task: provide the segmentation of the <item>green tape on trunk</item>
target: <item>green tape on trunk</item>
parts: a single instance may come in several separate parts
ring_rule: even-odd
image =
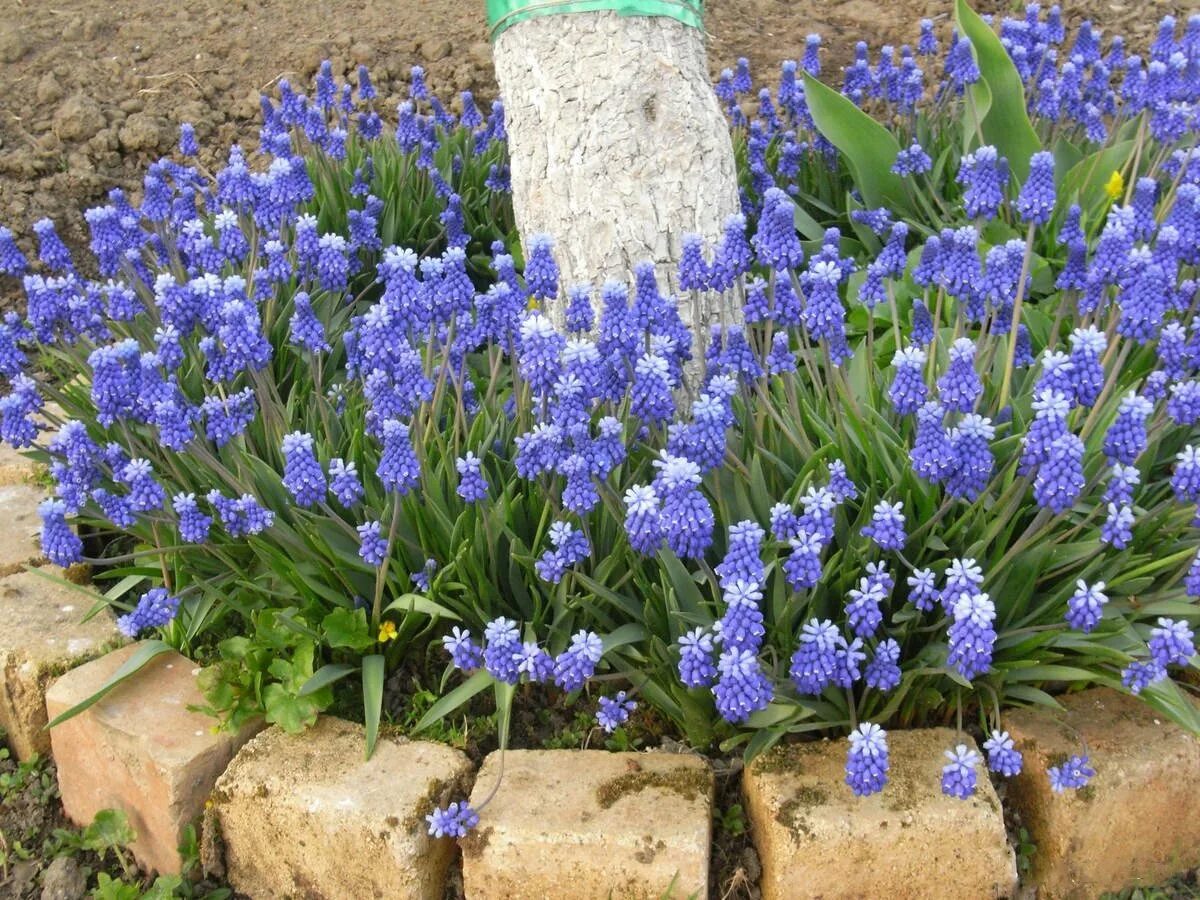
[[[624,16],[662,16],[672,18],[692,27],[702,28],[702,0],[486,0],[488,20],[493,40],[507,28],[516,23],[531,18],[582,12],[603,11],[612,11]]]

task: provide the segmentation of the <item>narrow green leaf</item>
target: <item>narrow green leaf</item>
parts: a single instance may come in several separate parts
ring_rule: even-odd
[[[497,710],[497,730],[500,751],[506,750],[508,746],[513,702],[515,694],[515,685],[496,681],[494,687]]]
[[[413,731],[419,733],[459,708],[494,682],[493,676],[481,669],[461,684],[434,703],[416,725]]]
[[[161,640],[151,640],[141,643],[135,651],[104,683],[95,693],[59,715],[46,726],[48,730],[88,709],[100,700],[115,687],[139,671],[153,659],[165,653],[173,652],[173,648]]]
[[[348,664],[327,664],[316,671],[303,685],[298,692],[298,696],[303,697],[314,693],[328,686],[357,671],[360,667]]]
[[[364,718],[366,734],[366,743],[365,758],[369,760],[377,744],[383,701],[383,692],[385,673],[385,657],[380,654],[373,654],[364,657],[362,661],[362,681],[364,704]]]

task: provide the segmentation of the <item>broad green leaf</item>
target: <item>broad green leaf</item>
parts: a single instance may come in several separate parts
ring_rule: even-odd
[[[1083,209],[1092,209],[1106,200],[1105,186],[1114,171],[1122,171],[1134,150],[1134,141],[1124,141],[1105,148],[1087,156],[1074,165],[1064,177],[1060,193],[1061,200],[1078,202]]]
[[[54,718],[46,727],[50,729],[88,709],[101,699],[115,687],[139,671],[153,659],[165,653],[173,652],[173,648],[161,640],[151,640],[141,643],[135,651],[104,683],[94,694]]]
[[[369,760],[373,753],[377,742],[383,702],[383,693],[385,674],[385,657],[379,654],[373,654],[364,657],[362,661],[362,682],[366,739],[365,758]]]
[[[83,846],[87,849],[100,854],[110,849],[128,846],[136,840],[136,834],[123,811],[116,809],[103,809],[96,813],[92,823],[85,828],[82,837]]]
[[[970,39],[981,77],[990,94],[990,104],[981,124],[984,139],[1006,157],[1018,182],[1023,182],[1028,174],[1030,157],[1041,149],[1041,143],[1028,118],[1023,84],[1014,64],[994,31],[970,7],[965,0],[956,0],[956,17],[960,32]]]
[[[332,611],[322,621],[326,643],[331,647],[362,651],[372,646],[375,642],[371,634],[365,609],[352,610],[343,608]]]
[[[320,707],[314,700],[312,695],[302,697],[287,690],[282,684],[272,683],[265,688],[263,695],[266,721],[278,725],[289,733],[298,733],[316,722]]]
[[[869,208],[885,206],[896,212],[914,215],[902,180],[890,171],[900,148],[893,134],[856,106],[846,97],[806,73],[804,77],[805,95],[811,113],[820,133],[843,153],[854,177],[854,182]]]

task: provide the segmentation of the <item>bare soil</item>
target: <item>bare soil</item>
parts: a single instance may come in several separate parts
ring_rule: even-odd
[[[354,4],[315,0],[200,0],[166,4],[151,0],[62,0],[51,5],[35,0],[0,0],[0,59],[6,87],[0,94],[0,220],[20,235],[27,250],[31,224],[46,215],[56,220],[69,245],[85,245],[81,210],[101,199],[115,185],[136,195],[146,163],[174,147],[180,122],[192,122],[210,154],[236,141],[253,146],[260,92],[270,92],[280,77],[307,86],[321,60],[329,57],[340,74],[349,74],[358,63],[368,64],[388,110],[405,95],[409,67],[423,64],[434,89],[444,94],[470,88],[483,100],[496,93],[482,0],[366,0]],[[706,5],[713,74],[745,54],[758,75],[770,77],[782,59],[801,55],[806,34],[818,31],[824,38],[826,71],[834,72],[851,56],[857,39],[876,47],[915,39],[919,18],[949,19],[951,0],[710,0]],[[1072,22],[1088,15],[1106,29],[1123,32],[1137,45],[1143,45],[1163,13],[1185,14],[1185,3],[1162,0],[1081,0],[1066,7]],[[980,0],[982,12],[1011,12],[1015,4]]]

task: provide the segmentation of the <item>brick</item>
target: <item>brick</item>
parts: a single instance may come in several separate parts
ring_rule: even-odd
[[[25,455],[25,451],[19,451],[4,443],[0,442],[0,485],[20,484],[29,482],[36,477],[39,470],[38,464]]]
[[[977,793],[966,801],[942,795],[940,783],[945,751],[962,742],[973,748],[972,740],[947,728],[889,732],[890,780],[881,793],[856,798],[843,780],[848,743],[844,740],[795,744],[778,747],[750,763],[743,775],[743,788],[752,837],[762,865],[762,900],[791,900],[795,898],[936,898],[947,900],[1010,896],[1016,885],[1015,858],[1007,843],[1000,803],[981,765]]]
[[[243,747],[214,790],[213,816],[223,841],[226,876],[237,892],[257,898],[313,897],[336,898],[413,898],[441,900],[455,849],[452,839],[431,839],[425,817],[436,805],[466,796],[472,767],[466,755],[445,745],[382,735],[370,760],[364,760],[365,738],[362,726],[323,716],[313,728],[293,736],[273,726]]]
[[[28,564],[38,562],[42,557],[39,539],[41,523],[37,511],[38,506],[46,496],[46,490],[29,484],[0,484],[0,576],[12,574],[21,570]]]
[[[35,461],[28,455],[32,449],[18,450],[0,440],[0,485],[11,485],[33,482],[46,468]],[[42,411],[32,416],[40,429],[51,434],[57,431],[57,426],[50,423],[49,417],[53,417],[56,422],[66,418],[61,408],[53,403],[48,403]],[[49,437],[43,433],[42,442]]]
[[[482,810],[480,828],[462,840],[465,895],[472,900],[516,900],[520,898],[655,900],[662,898],[707,897],[714,780],[707,761],[697,756],[662,753],[610,753],[602,751],[508,751],[504,756],[502,781],[491,802]],[[501,755],[495,752],[485,759],[470,800],[477,806],[493,791],[500,773]]]
[[[1007,802],[1017,810],[1035,845],[1032,876],[1042,897],[1088,898],[1138,885],[1152,885],[1200,864],[1200,740],[1138,699],[1104,687],[1058,698],[1066,712],[1032,708],[1009,714],[1005,724],[1025,758],[1023,772],[1010,785]],[[1080,752],[1085,743],[1096,775],[1085,789],[1055,794],[1051,791],[1047,769]]]
[[[85,623],[81,621],[96,598],[56,584],[29,571],[0,578],[0,620],[6,624],[0,634],[0,725],[7,734],[8,743],[19,759],[50,752],[50,734],[44,729],[47,722],[45,700],[46,686],[52,678],[116,645],[120,640],[113,615],[106,609]],[[47,571],[63,576],[63,570],[47,566]]]
[[[214,720],[187,707],[205,702],[195,680],[200,670],[184,657],[172,652],[160,655],[87,710],[50,730],[65,814],[79,825],[88,824],[101,809],[116,808],[125,812],[138,837],[130,848],[145,869],[161,873],[178,873],[182,862],[177,849],[187,825],[199,816],[215,782],[239,747],[258,729],[253,725],[236,734],[214,732]],[[72,670],[53,683],[46,694],[47,714],[51,719],[94,694],[141,644],[133,644]]]

